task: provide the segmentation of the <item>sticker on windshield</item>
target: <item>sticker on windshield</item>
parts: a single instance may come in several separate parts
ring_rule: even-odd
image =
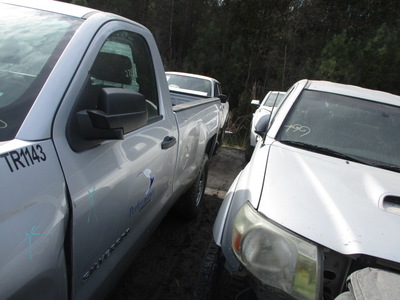
[[[300,138],[301,137],[308,135],[311,131],[311,130],[308,126],[304,126],[300,124],[295,124],[291,125],[285,125],[286,131],[287,132],[288,132],[298,133]]]
[[[35,146],[26,147],[18,150],[14,150],[0,155],[0,159],[2,159],[6,162],[8,167],[11,172],[17,171],[24,168],[29,167],[37,163],[44,162],[47,158],[45,154],[41,145],[37,145]]]

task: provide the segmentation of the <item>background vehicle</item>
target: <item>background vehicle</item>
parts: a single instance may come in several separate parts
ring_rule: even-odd
[[[172,99],[173,105],[186,103],[206,97],[217,97],[221,99],[220,122],[218,145],[222,145],[227,120],[229,111],[229,103],[227,100],[227,96],[223,94],[221,85],[219,81],[213,78],[206,76],[181,72],[166,72],[166,76]]]
[[[0,235],[2,239],[0,250],[0,299],[102,299],[128,266],[130,261],[173,205],[186,218],[194,217],[201,207],[201,201],[207,177],[207,159],[214,151],[218,137],[220,98],[209,98],[173,107],[162,62],[152,35],[145,27],[115,15],[55,1],[0,0],[0,128],[0,190]]]
[[[219,297],[218,293],[228,291],[238,296],[239,291],[221,282],[221,277],[242,282],[248,281],[250,285],[243,284],[240,297],[254,299],[333,299],[346,290],[346,278],[355,271],[366,268],[376,268],[400,274],[400,254],[397,250],[400,240],[397,230],[400,218],[400,173],[400,157],[397,150],[400,145],[400,97],[383,92],[330,82],[301,80],[289,90],[283,102],[271,120],[261,119],[255,126],[261,138],[257,144],[251,160],[235,180],[225,198],[214,224],[213,234],[215,243],[211,245],[201,272],[195,298]]]
[[[258,107],[253,114],[249,135],[249,143],[246,148],[245,157],[246,160],[249,161],[254,150],[255,144],[256,146],[257,136],[255,132],[255,125],[261,117],[271,114],[274,107],[278,107],[283,99],[286,93],[278,91],[271,91],[267,93],[267,94],[261,102],[261,105],[259,100],[251,100],[251,104]]]

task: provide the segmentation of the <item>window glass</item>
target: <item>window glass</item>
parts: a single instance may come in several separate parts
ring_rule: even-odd
[[[211,97],[211,90],[212,86],[210,81],[203,79],[189,76],[173,74],[169,74],[166,76],[169,88],[172,91],[187,93],[202,96],[206,96]]]
[[[144,95],[146,99],[148,111],[148,116],[150,121],[159,115],[159,105],[156,81],[150,50],[144,38],[136,33],[125,31],[117,31],[108,37],[96,59],[90,73],[91,77],[91,85],[102,87],[120,87],[130,89],[138,92]]]
[[[275,107],[279,106],[284,97],[285,97],[285,93],[283,92],[271,92],[268,96],[268,98],[263,100],[263,106],[270,107]]]
[[[214,95],[212,96],[216,97],[222,94],[223,94],[222,91],[221,85],[219,83],[215,83],[215,85],[214,90],[215,88]]]
[[[4,4],[0,4],[0,124],[0,141],[6,141],[14,138],[33,103],[60,55],[75,31],[82,22],[82,20],[43,11]]]
[[[400,146],[400,108],[376,102],[329,93],[305,90],[292,108],[280,130],[277,139],[283,142],[295,143],[302,146],[316,146],[315,150],[327,149],[366,161],[400,167],[400,158],[397,153]]]
[[[283,103],[288,99],[290,95],[294,90],[296,88],[297,84],[294,84],[284,95],[280,101],[278,102],[277,106],[273,108],[272,113],[272,115],[271,120],[269,124],[269,128],[270,128],[275,120],[275,119],[281,108]]]

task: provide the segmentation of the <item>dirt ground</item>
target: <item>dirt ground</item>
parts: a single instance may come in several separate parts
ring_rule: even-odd
[[[236,149],[223,147],[209,162],[209,175],[207,183],[203,213],[194,220],[188,221],[177,220],[171,214],[165,218],[144,248],[137,257],[108,300],[136,299],[163,300],[181,300],[191,299],[194,285],[206,249],[212,237],[212,227],[219,208],[226,193],[236,176],[245,165],[244,151]]]

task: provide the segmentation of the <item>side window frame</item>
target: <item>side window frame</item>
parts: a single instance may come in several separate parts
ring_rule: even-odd
[[[126,72],[130,73],[131,80],[130,84],[123,84],[121,87],[133,90],[140,93],[145,96],[148,108],[149,118],[149,123],[159,118],[160,112],[158,94],[157,83],[150,49],[144,37],[137,33],[125,30],[120,30],[112,33],[107,38],[100,50],[99,53],[106,52],[117,55],[121,55],[130,60],[132,66],[130,70],[126,70]]]
[[[79,92],[76,97],[67,122],[66,135],[69,144],[74,151],[79,152],[101,144],[104,140],[95,140],[85,138],[79,119],[78,113],[82,111],[94,110],[98,109],[101,90],[105,87],[115,87],[125,89],[132,90],[141,94],[145,97],[146,103],[146,107],[148,114],[147,125],[162,119],[163,117],[160,113],[159,96],[157,84],[157,80],[152,55],[146,38],[139,33],[126,29],[110,31],[100,44],[97,42],[97,47],[94,43],[95,54],[86,55],[84,61],[91,57],[95,57],[91,64],[84,63],[79,77],[82,83],[79,88]],[[103,74],[110,73],[121,79],[122,83],[111,79],[112,75],[104,75],[109,76],[97,82],[100,87],[93,83],[93,67],[96,63],[97,57],[104,50],[104,46],[110,41],[116,43],[124,44],[130,46],[132,50],[132,56],[130,58],[125,55],[125,62],[127,57],[129,59],[132,66],[136,68],[138,77],[134,78],[134,71],[130,71],[124,70],[114,71],[109,67],[113,65],[111,61],[105,61]],[[127,78],[135,79],[137,85],[127,84]],[[136,46],[133,41],[138,43]],[[94,91],[90,90],[94,87]],[[124,74],[129,76],[124,77]],[[112,53],[117,55],[119,53]]]
[[[268,129],[267,132],[269,129],[273,124],[277,115],[278,115],[280,109],[283,105],[286,100],[287,99],[289,98],[291,93],[292,93],[296,86],[297,85],[293,85],[287,92],[284,98],[278,106],[279,107],[274,107],[273,109],[277,110],[272,114],[272,118],[269,123]]]

